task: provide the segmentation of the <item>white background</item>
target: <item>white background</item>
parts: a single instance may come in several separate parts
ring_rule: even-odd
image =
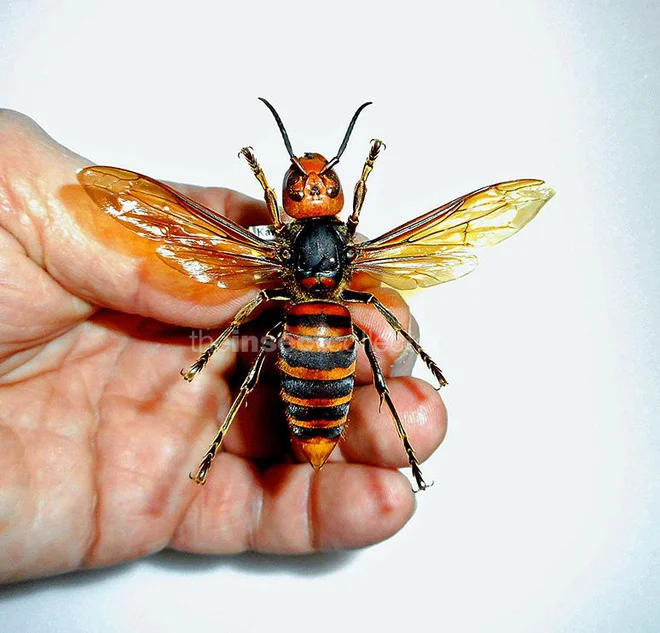
[[[259,196],[258,185],[236,153],[245,144],[253,145],[272,183],[277,183],[288,162],[277,128],[257,96],[265,96],[279,109],[297,151],[333,153],[356,106],[367,99],[376,102],[362,116],[338,171],[350,191],[372,136],[384,139],[388,145],[372,176],[361,229],[371,236],[472,189],[501,180],[539,176],[556,187],[558,194],[523,233],[482,256],[482,267],[467,279],[411,296],[424,344],[449,375],[449,437],[423,470],[437,485],[418,498],[418,512],[404,530],[385,543],[356,553],[294,557],[192,557],[166,552],[129,565],[22,584],[0,590],[0,629],[4,632],[242,631],[324,631],[569,632],[650,632],[660,630],[659,526],[660,412],[658,357],[660,72],[660,12],[656,1],[562,0],[408,2],[185,2],[0,0],[0,105],[30,114],[61,143],[99,163],[121,165],[163,179],[229,186]]]

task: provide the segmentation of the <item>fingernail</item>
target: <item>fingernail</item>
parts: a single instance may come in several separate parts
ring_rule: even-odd
[[[394,377],[401,376],[410,376],[412,372],[417,356],[415,352],[409,344],[406,344],[405,348],[392,365],[390,375]],[[411,313],[409,332],[416,341],[419,341],[420,335],[419,324],[415,318]]]

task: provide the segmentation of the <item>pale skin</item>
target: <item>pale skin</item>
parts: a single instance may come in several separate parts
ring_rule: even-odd
[[[154,254],[154,244],[138,238],[99,211],[77,184],[75,173],[90,162],[58,145],[28,117],[0,109],[0,476],[0,581],[7,582],[127,561],[167,548],[200,553],[233,554],[249,550],[272,553],[302,553],[363,547],[391,537],[411,518],[415,503],[409,480],[396,469],[408,466],[408,459],[386,408],[380,413],[368,362],[361,350],[347,435],[320,472],[291,458],[277,396],[277,378],[271,366],[234,423],[203,487],[193,484],[187,474],[195,469],[230,402],[249,359],[230,350],[219,352],[193,383],[185,383],[178,371],[192,363],[201,350],[192,346],[189,329],[218,328],[227,324],[240,307],[256,294],[256,290],[226,290],[198,283],[167,267]],[[389,379],[392,396],[420,460],[427,458],[440,444],[446,431],[446,411],[432,385],[407,376]],[[180,186],[188,195],[243,224],[268,223],[265,205],[226,189]],[[350,308],[357,323],[380,343],[378,354],[383,369],[391,368],[405,345],[371,306]],[[407,328],[411,316],[399,294],[385,289],[371,289]]]

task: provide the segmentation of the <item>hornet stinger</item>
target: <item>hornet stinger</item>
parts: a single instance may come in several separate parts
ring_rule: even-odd
[[[364,347],[381,401],[387,405],[405,450],[418,490],[427,488],[416,456],[397,412],[368,334],[353,322],[347,304],[369,304],[381,313],[389,325],[411,345],[441,386],[448,384],[438,366],[375,295],[350,288],[352,277],[358,272],[400,290],[432,286],[467,275],[477,265],[476,248],[500,243],[528,224],[555,192],[541,180],[508,181],[478,189],[403,224],[372,240],[357,241],[356,232],[367,189],[366,182],[384,145],[381,140],[373,140],[353,195],[352,210],[346,222],[337,218],[344,204],[344,192],[334,169],[345,150],[359,114],[370,102],[363,104],[355,112],[336,155],[329,160],[317,153],[295,154],[282,121],[270,102],[261,99],[273,114],[292,163],[284,177],[281,208],[250,146],[240,150],[262,188],[273,226],[272,239],[265,239],[152,178],[119,168],[94,166],[79,171],[79,181],[96,204],[135,234],[161,243],[156,250],[161,259],[178,271],[201,282],[236,289],[258,286],[261,291],[236,314],[233,321],[183,375],[189,382],[203,369],[213,354],[264,302],[282,302],[283,319],[268,331],[240,390],[192,479],[204,485],[212,463],[242,403],[257,384],[268,349],[277,344],[282,399],[291,439],[315,469],[321,468],[343,434],[353,393],[357,343]]]

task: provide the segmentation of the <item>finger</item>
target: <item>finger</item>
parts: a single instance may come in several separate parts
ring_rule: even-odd
[[[391,468],[405,468],[409,462],[390,412],[385,403],[382,407],[374,385],[357,386],[352,398],[348,421],[341,441],[329,458],[329,462],[346,461]],[[225,451],[250,459],[282,460],[291,454],[289,435],[280,400],[278,384],[263,381],[248,398],[245,406],[240,409],[223,444]],[[394,404],[419,460],[424,461],[437,449],[444,439],[447,429],[447,410],[439,394],[430,384],[421,380],[407,377],[387,380]],[[203,431],[206,442],[210,443],[220,422],[209,421]],[[223,409],[230,409],[228,401]]]
[[[173,322],[207,327],[225,321],[254,291],[228,291],[194,281],[168,267],[155,254],[156,245],[135,235],[104,214],[89,198],[77,182],[76,172],[91,162],[60,146],[29,118],[11,111],[1,110],[0,118],[0,194],[8,203],[8,212],[1,215],[0,226],[19,242],[29,257],[70,293],[92,303]],[[268,219],[263,205],[238,193],[216,188],[196,188],[188,186],[186,192],[219,212],[235,218]]]
[[[181,183],[168,182],[169,185],[207,207],[217,211],[221,211],[224,216],[244,226],[260,225],[270,223],[271,218],[263,202],[230,189],[215,187],[203,187]]]
[[[380,367],[386,376],[390,375],[392,367],[400,358],[408,353],[408,345],[403,337],[397,334],[379,311],[373,305],[348,304],[350,308],[354,322],[367,333],[370,339],[372,348],[377,356]],[[371,289],[371,293],[375,295],[390,311],[394,313],[404,329],[410,330],[411,316],[409,307],[398,292],[388,288],[380,287]],[[373,382],[372,370],[361,345],[358,345],[358,360],[356,368],[356,384],[367,384]]]
[[[411,376],[417,358],[417,354],[411,345],[407,343],[403,351],[396,359],[390,369],[390,376]],[[410,323],[408,332],[415,341],[420,342],[420,331],[419,324],[412,313],[409,315]]]
[[[275,553],[304,553],[362,547],[387,539],[403,527],[414,511],[414,498],[407,479],[396,471],[359,465],[329,464],[320,471],[315,471],[308,465],[281,465],[259,472],[247,462],[235,456],[222,453],[206,485],[192,502],[174,533],[169,545],[177,549],[202,553],[235,553],[248,550]]]
[[[372,385],[364,385],[355,390],[351,404],[348,423],[342,440],[339,445],[341,456],[348,461],[387,467],[407,467],[408,458],[395,426],[391,413],[386,404],[381,405],[377,391]],[[429,383],[418,379],[405,377],[389,379],[388,384],[393,402],[420,462],[428,458],[438,447],[445,437],[447,428],[447,412],[441,397]]]

